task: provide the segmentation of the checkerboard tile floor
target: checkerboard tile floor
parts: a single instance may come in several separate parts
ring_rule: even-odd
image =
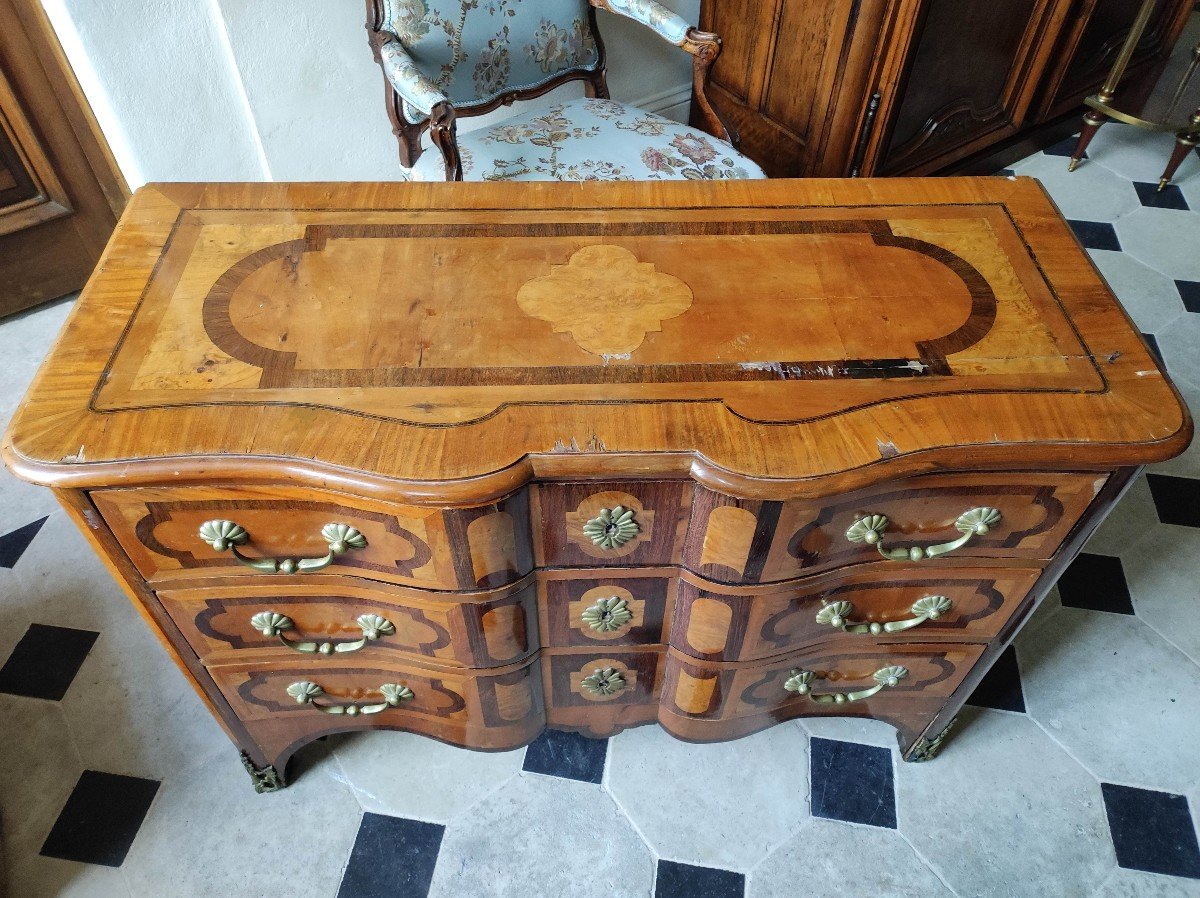
[[[473,754],[400,732],[333,737],[300,753],[303,775],[283,793],[255,796],[233,749],[49,495],[0,473],[0,804],[5,874],[10,895],[179,896],[454,896],[532,896],[702,898],[821,896],[1200,896],[1200,445],[1139,479],[1038,613],[979,687],[940,759],[924,766],[900,763],[890,727],[852,719],[792,722],[734,743],[693,747],[647,727],[602,742],[549,732],[523,751]],[[1070,140],[1020,162],[1011,172],[1040,178],[1194,409],[1200,410],[1200,158],[1189,158],[1168,191],[1153,190],[1170,141],[1108,124],[1092,142],[1087,163],[1068,176]],[[61,303],[0,323],[0,420],[8,417],[52,340],[70,304]]]

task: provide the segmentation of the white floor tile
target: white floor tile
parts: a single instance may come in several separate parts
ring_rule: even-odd
[[[1200,314],[1189,313],[1179,319],[1163,333],[1158,335],[1158,341],[1165,360],[1168,372],[1176,382],[1188,382],[1183,386],[1200,387]],[[1195,253],[1200,261],[1200,248]],[[1197,221],[1200,222],[1200,215],[1196,215]]]
[[[1200,281],[1200,215],[1190,211],[1141,207],[1116,221],[1114,225],[1122,250],[1141,262],[1174,280]]]
[[[1141,263],[1127,253],[1105,250],[1088,250],[1089,254],[1131,318],[1143,333],[1157,334],[1163,331],[1169,324],[1187,313],[1179,293],[1172,279]]]
[[[429,894],[431,898],[526,898],[537,895],[585,898],[645,898],[651,894],[655,863],[650,851],[607,793],[599,786],[532,774],[521,774],[447,827]]]
[[[322,758],[290,787],[277,793],[257,795],[235,753],[226,751],[186,776],[176,776],[164,783],[122,867],[133,893],[140,898],[169,895],[173,898],[260,898],[264,896],[335,896],[357,832],[362,813],[350,790],[335,778],[332,758]]]
[[[1116,864],[1098,782],[1028,719],[1020,715],[965,708],[952,737],[934,762],[897,765],[896,789],[899,829],[956,893],[977,898],[1012,898],[1016,896],[1086,896],[1109,876]]]
[[[1136,616],[1064,608],[1045,625],[1017,642],[1027,712],[1096,776],[1108,782],[1182,793],[1200,779],[1195,747],[1200,740],[1200,669]]]
[[[1200,882],[1175,877],[1118,868],[1110,878],[1091,898],[1197,898],[1200,894]]]
[[[874,898],[951,898],[953,894],[918,856],[909,843],[893,830],[813,819],[751,872],[748,878],[747,898],[847,898],[851,896],[870,896]]]
[[[1048,191],[1064,216],[1070,219],[1103,222],[1112,222],[1139,207],[1140,203],[1131,181],[1101,166],[1085,164],[1074,172],[1068,172],[1068,158],[1056,155],[1035,154],[1023,164],[1018,173],[1023,176],[1036,177]]]
[[[809,817],[809,775],[806,737],[797,727],[781,726],[728,743],[694,745],[677,740],[655,726],[626,731],[610,741],[607,787],[658,855],[677,861],[742,871],[754,865]]]
[[[1146,539],[1121,555],[1124,573],[1137,616],[1196,663],[1200,665],[1200,529],[1156,523]],[[1200,748],[1193,759],[1200,764]]]
[[[407,733],[382,731],[351,734],[336,738],[333,750],[346,783],[353,790],[364,810],[443,824],[498,789],[521,770],[525,750],[495,753],[470,752],[424,737]]]

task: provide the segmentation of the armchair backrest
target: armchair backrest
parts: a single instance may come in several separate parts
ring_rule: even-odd
[[[593,72],[602,62],[587,0],[376,0],[380,30],[393,34],[400,40],[423,74],[445,92],[457,109],[483,106],[510,92],[534,89],[572,71]],[[425,115],[405,105],[404,117],[414,123],[425,120]]]

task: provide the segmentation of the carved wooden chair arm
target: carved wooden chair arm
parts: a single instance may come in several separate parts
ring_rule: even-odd
[[[415,110],[426,116],[430,116],[438,104],[450,104],[450,99],[434,82],[421,72],[407,50],[398,39],[386,38],[381,40],[378,47],[381,64],[389,82],[402,99]]]
[[[589,0],[590,4],[641,23],[669,42],[681,48],[693,56],[693,88],[698,111],[708,132],[725,140],[736,148],[739,141],[737,133],[714,108],[709,101],[706,93],[711,67],[721,52],[721,41],[718,35],[702,31],[691,25],[682,17],[663,6],[655,0]]]

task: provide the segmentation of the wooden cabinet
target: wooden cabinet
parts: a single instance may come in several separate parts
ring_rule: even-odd
[[[1025,178],[889,180],[470,184],[156,185],[139,190],[61,340],[10,427],[3,457],[19,474],[53,488],[226,727],[262,791],[281,786],[289,756],[305,743],[337,730],[401,729],[477,750],[514,749],[550,727],[601,736],[648,723],[695,742],[734,738],[791,718],[838,713],[892,723],[907,760],[928,760],[964,701],[1142,464],[1171,458],[1189,443],[1192,424],[1172,387],[1036,181]],[[527,285],[550,282],[555,306],[522,307]]]
[[[45,11],[37,0],[0,0],[0,317],[80,289],[97,262],[127,200],[128,190],[67,62]]]
[[[723,51],[713,70],[710,98],[741,134],[741,147],[773,176],[920,175],[948,172],[1000,151],[1065,116],[1074,115],[1084,96],[1098,88],[1136,13],[1137,0],[831,0],[826,4],[797,0],[703,0],[700,25],[723,36]],[[1191,0],[1161,0],[1152,25],[1138,51],[1132,72],[1149,69],[1165,58],[1192,8]]]

